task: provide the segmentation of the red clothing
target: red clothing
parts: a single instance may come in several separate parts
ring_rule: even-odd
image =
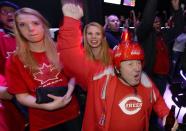
[[[13,105],[11,101],[6,100],[2,100],[0,104],[0,130],[3,131],[12,131],[16,129],[20,131],[24,131],[25,125],[25,120],[23,116],[20,112],[15,106],[16,105]],[[5,85],[6,87],[6,82],[4,77],[0,75],[0,88],[4,88]],[[16,125],[15,123],[16,120]]]
[[[4,33],[6,32],[0,31],[0,74],[4,74],[5,70],[5,63],[7,58],[14,52],[16,48],[16,44],[15,39],[12,35],[8,34]]]
[[[5,113],[5,109],[3,105],[2,104],[1,102],[0,105],[0,130],[5,131],[9,131],[9,128],[7,122]],[[3,76],[0,75],[0,88],[4,88],[1,86],[5,86],[6,84],[6,82]]]
[[[154,73],[157,74],[163,75],[167,75],[169,71],[169,56],[167,46],[166,47],[165,42],[162,37],[163,36],[159,36],[157,37],[156,50],[155,63],[153,69]]]
[[[3,109],[4,115],[5,123],[8,128],[6,129],[8,130],[13,130],[17,129],[18,130],[23,131],[25,126],[25,119],[23,115],[15,106],[11,101],[7,100],[2,100],[1,104],[2,104],[1,112]],[[5,30],[0,30],[0,74],[4,75],[5,71],[5,64],[8,57],[13,53],[16,48],[16,44],[14,36],[13,36],[10,34],[3,31]],[[3,77],[4,81],[1,85],[7,86],[6,81]],[[7,130],[5,129],[2,131],[6,131]],[[16,125],[15,123],[16,120]],[[3,127],[5,127],[4,125]]]
[[[112,66],[106,67],[100,63],[96,61],[89,60],[86,56],[81,47],[81,34],[80,21],[67,17],[65,17],[63,26],[60,27],[58,38],[58,48],[60,52],[60,58],[63,63],[65,71],[69,76],[75,76],[79,83],[83,85],[83,87],[87,87],[87,97],[86,106],[83,123],[83,131],[116,131],[115,128],[109,126],[113,124],[112,122],[117,122],[124,121],[124,123],[133,129],[133,121],[125,121],[127,119],[122,120],[114,121],[113,112],[117,113],[115,108],[113,111],[114,102],[116,96],[117,88],[120,88],[120,86],[125,86],[121,84],[117,77],[114,74]],[[168,113],[168,109],[165,104],[161,96],[157,94],[157,99],[156,103],[147,104],[148,107],[144,107],[148,112],[146,113],[145,118],[148,119],[151,112],[152,107],[155,109],[160,117],[164,116]],[[154,85],[150,90],[154,89]],[[124,93],[123,96],[127,96]],[[140,118],[134,118],[137,120]],[[141,126],[137,129],[142,128]],[[125,130],[124,128],[120,130]],[[140,95],[144,93],[142,92]],[[157,107],[156,105],[157,102]],[[148,127],[148,122],[147,124]]]
[[[39,70],[33,73],[29,73],[31,72],[21,63],[17,56],[13,55],[8,59],[7,64],[7,69],[6,71],[7,75],[7,79],[9,86],[8,91],[11,93],[15,94],[24,93],[26,92],[34,96],[35,96],[35,89],[39,87],[43,88],[49,86],[63,86],[67,85],[68,81],[63,72],[59,72],[54,66],[51,66],[48,61],[45,53],[36,53],[32,52],[33,57],[35,58],[39,65]],[[52,111],[48,111],[29,107],[29,112],[30,130],[32,131],[36,131],[54,126],[75,118],[78,116],[79,112],[79,106],[77,100],[75,96],[73,96],[71,101],[66,107],[56,110]]]
[[[156,87],[154,86],[150,88],[145,87],[141,84],[136,87],[137,91],[137,94],[134,94],[134,89],[131,87],[125,85],[120,82],[119,81],[115,91],[115,96],[113,104],[111,120],[110,121],[110,127],[109,131],[123,131],[124,128],[127,131],[145,131],[148,126],[147,122],[149,121],[149,117],[152,109],[152,107],[161,119],[162,117],[169,113],[167,108],[161,108],[166,105],[165,104]],[[154,100],[157,98],[152,98],[155,96],[160,100]]]

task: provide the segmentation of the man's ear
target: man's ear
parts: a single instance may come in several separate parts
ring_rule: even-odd
[[[120,77],[121,75],[120,71],[115,67],[114,66],[114,71],[116,75]]]

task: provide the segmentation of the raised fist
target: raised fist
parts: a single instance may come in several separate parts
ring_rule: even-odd
[[[62,11],[65,17],[66,16],[71,17],[75,19],[79,19],[83,16],[83,12],[82,3],[80,0],[61,0],[62,6]]]

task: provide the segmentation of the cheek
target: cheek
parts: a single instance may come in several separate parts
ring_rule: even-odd
[[[124,68],[122,68],[120,69],[121,75],[123,75],[124,76],[129,73],[128,69]]]
[[[90,42],[90,36],[86,36],[86,39],[89,44]]]
[[[2,16],[0,16],[0,21],[4,22],[6,19],[6,17]]]
[[[43,38],[45,33],[45,30],[42,28],[38,28],[38,32],[39,32],[41,38]]]
[[[98,37],[101,42],[103,38],[102,36],[101,36]]]
[[[110,27],[112,28],[116,25],[113,24],[111,24]]]
[[[27,38],[27,31],[23,29],[20,29],[20,34],[25,38]]]

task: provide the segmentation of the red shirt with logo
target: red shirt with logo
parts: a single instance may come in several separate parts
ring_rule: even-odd
[[[2,120],[6,125],[0,127],[4,127],[3,128],[7,126],[9,128],[7,128],[8,130],[12,130],[16,129],[22,131],[24,130],[25,122],[25,118],[24,118],[22,113],[18,110],[12,102],[8,100],[2,100],[2,106],[1,110],[5,113],[4,114],[0,116],[6,120]],[[0,74],[4,75],[5,71],[5,64],[8,57],[15,51],[16,47],[15,36],[14,38],[13,34],[6,32],[2,29],[0,29]],[[3,85],[1,88],[3,88],[3,86],[7,86],[6,82],[7,81],[3,78],[4,79]],[[6,129],[2,129],[4,130],[2,131],[6,131]],[[17,122],[15,125],[15,121]],[[1,76],[3,77],[5,76]]]
[[[168,112],[168,108],[161,108],[166,106],[165,105],[165,104],[162,97],[159,94],[159,93],[156,88],[147,88],[140,84],[138,87],[134,87],[137,89],[137,93],[135,94],[133,88],[123,84],[119,82],[115,93],[118,95],[115,95],[113,104],[112,113],[109,131],[116,131],[114,130],[121,131],[125,130],[128,131],[144,131],[147,125],[146,125],[149,120],[149,111],[153,108],[160,118],[164,117]],[[155,100],[154,96],[156,96],[159,100]],[[156,102],[160,104],[158,106]]]
[[[43,87],[54,86],[67,86],[68,80],[62,71],[60,72],[53,66],[49,63],[46,57],[46,53],[36,53],[32,52],[33,57],[35,58],[39,65],[39,70],[33,73],[30,72],[28,68],[24,66],[18,58],[17,56],[13,55],[8,59],[6,72],[7,74],[7,79],[9,86],[8,91],[13,94],[26,93],[28,93],[34,96],[36,95],[35,92],[36,88],[40,87],[45,88]],[[36,131],[54,126],[60,124],[77,117],[79,113],[79,106],[77,100],[75,96],[73,96],[71,101],[68,105],[63,108],[56,110],[52,111],[48,111],[29,107],[29,115],[30,125],[31,131]]]
[[[16,44],[15,39],[12,35],[8,34],[4,33],[6,32],[0,31],[0,74],[4,74],[5,70],[5,63],[7,58],[14,52],[16,48]]]

